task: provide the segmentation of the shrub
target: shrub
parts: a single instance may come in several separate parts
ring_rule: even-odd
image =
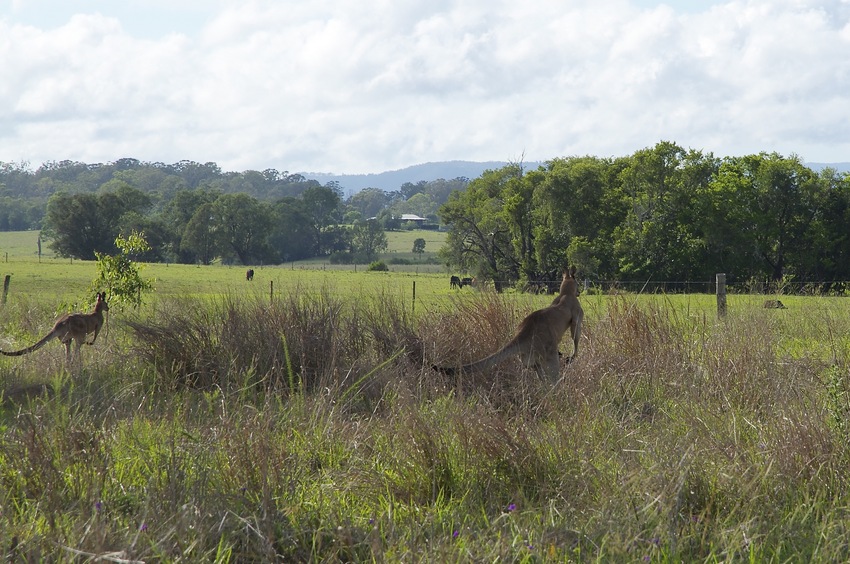
[[[389,269],[386,263],[382,260],[378,260],[373,262],[369,264],[368,269],[370,271],[388,271]]]

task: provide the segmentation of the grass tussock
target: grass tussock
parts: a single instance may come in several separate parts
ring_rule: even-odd
[[[579,358],[562,369],[564,380],[553,388],[511,361],[473,379],[445,379],[429,365],[469,362],[499,349],[532,307],[522,299],[486,294],[448,299],[444,307],[414,313],[403,300],[378,291],[351,302],[321,291],[294,293],[273,302],[232,298],[166,301],[126,324],[115,324],[108,339],[86,350],[82,370],[58,373],[52,360],[1,360],[4,396],[0,411],[0,548],[10,560],[107,559],[158,561],[653,561],[844,561],[850,557],[848,466],[850,459],[850,378],[847,341],[850,321],[811,298],[809,309],[783,312],[733,307],[725,320],[669,299],[608,298],[588,305]],[[811,341],[801,342],[800,316]]]

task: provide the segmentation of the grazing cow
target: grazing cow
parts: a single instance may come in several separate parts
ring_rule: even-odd
[[[246,275],[246,280],[248,281],[252,281],[254,276],[254,270],[252,269],[248,269]]]
[[[474,279],[472,278],[467,277],[460,280],[461,287],[466,286],[472,286],[473,284]]]
[[[456,288],[460,289],[462,287],[460,278],[457,276],[451,276],[450,281],[450,288]]]
[[[779,300],[765,300],[763,307],[769,309],[787,309],[785,305]]]

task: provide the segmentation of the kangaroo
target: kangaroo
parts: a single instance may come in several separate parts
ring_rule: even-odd
[[[533,312],[521,322],[513,339],[499,351],[479,361],[458,368],[460,373],[468,373],[484,371],[512,355],[518,354],[525,366],[533,367],[540,377],[547,377],[553,384],[557,381],[560,371],[558,346],[565,332],[570,329],[573,338],[574,350],[567,362],[571,361],[577,354],[583,316],[583,311],[578,300],[578,287],[575,277],[575,266],[564,272],[560,288],[560,292],[550,306]],[[454,375],[457,369],[433,365],[434,369],[449,375]]]
[[[66,314],[57,319],[51,331],[34,345],[18,351],[0,351],[3,355],[12,356],[24,355],[39,349],[54,337],[59,339],[65,346],[66,354],[66,362],[70,363],[72,357],[71,350],[71,344],[72,340],[76,342],[75,354],[79,356],[82,344],[93,345],[104,322],[103,311],[109,311],[105,293],[97,293],[97,300],[93,312],[88,314],[80,313]],[[92,342],[86,342],[86,336],[93,332]]]

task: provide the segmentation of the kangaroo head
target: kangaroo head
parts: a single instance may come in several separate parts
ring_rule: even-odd
[[[96,300],[95,311],[109,311],[109,307],[106,300],[106,296],[105,292],[98,292],[96,295]]]
[[[573,266],[564,271],[562,281],[560,288],[560,294],[578,296],[578,285],[575,276],[576,268]]]

